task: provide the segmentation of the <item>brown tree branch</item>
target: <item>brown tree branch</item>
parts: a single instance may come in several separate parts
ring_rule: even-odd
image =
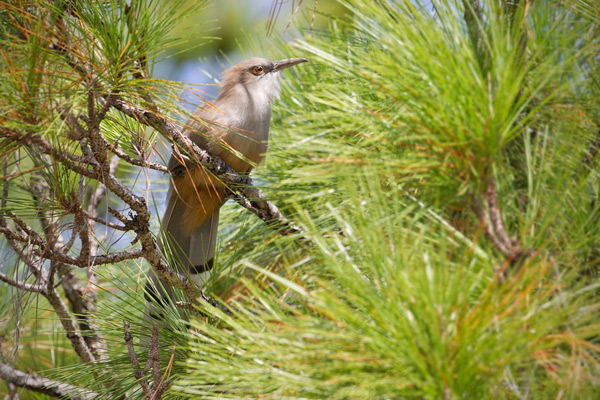
[[[3,232],[8,242],[19,257],[27,266],[46,289],[43,294],[58,315],[60,321],[73,348],[82,361],[86,362],[93,361],[94,357],[80,332],[78,332],[76,325],[71,316],[66,305],[54,287],[47,284],[48,280],[47,272],[43,269],[41,258],[33,259],[33,251],[26,251],[22,249],[12,235]],[[6,230],[7,224],[3,218],[0,218],[0,230]]]
[[[123,320],[124,328],[124,338],[133,370],[135,378],[137,379],[144,392],[147,396],[150,395],[151,391],[150,386],[148,382],[145,378],[148,369],[141,370],[139,362],[136,355],[133,342],[133,338],[131,334],[129,322]]]
[[[142,257],[144,253],[142,249],[135,249],[110,253],[105,255],[91,256],[87,259],[82,259],[79,257],[74,257],[57,250],[50,248],[46,241],[36,234],[33,230],[27,231],[27,235],[15,232],[4,226],[0,226],[0,232],[12,240],[26,244],[30,244],[36,246],[31,249],[34,255],[50,260],[76,266],[82,268],[87,268],[93,266],[118,263],[130,259],[134,259]],[[16,216],[14,220],[20,220]]]
[[[513,266],[525,258],[533,254],[531,250],[522,248],[516,239],[509,236],[504,223],[502,213],[499,204],[494,180],[490,178],[484,198],[484,204],[476,200],[474,210],[484,227],[487,235],[495,246],[506,258],[508,265]],[[500,279],[503,279],[506,273],[504,271]]]
[[[0,280],[18,289],[30,292],[38,293],[44,295],[45,295],[46,291],[46,286],[38,284],[37,285],[31,284],[14,279],[5,274],[0,271]]]
[[[126,232],[130,230],[127,226],[120,225],[106,220],[106,219],[91,214],[85,210],[83,210],[83,212],[86,216],[89,219],[115,230],[120,231]]]
[[[170,379],[163,381],[161,375],[159,353],[158,329],[157,325],[153,326],[147,361],[145,368],[141,370],[135,351],[129,323],[124,319],[124,339],[127,347],[130,360],[134,374],[146,396],[151,399],[160,400],[163,393],[170,384]],[[146,378],[147,373],[152,368],[153,384],[151,385]]]
[[[6,364],[0,362],[0,377],[6,381],[19,387],[63,399],[74,400],[90,400],[100,398],[99,394],[92,391],[61,382],[42,377],[36,374],[29,374],[14,368]]]

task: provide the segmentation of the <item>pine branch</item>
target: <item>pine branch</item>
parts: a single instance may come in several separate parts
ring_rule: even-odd
[[[161,375],[159,353],[158,326],[153,326],[150,344],[148,350],[148,356],[145,368],[142,371],[135,352],[129,321],[123,320],[124,330],[124,338],[133,370],[134,374],[146,396],[152,399],[160,400],[164,392],[170,384],[170,379],[163,381]],[[151,385],[145,377],[151,368],[154,383]],[[174,349],[171,351],[174,353]]]
[[[109,151],[121,159],[132,165],[157,171],[167,173],[168,171],[167,167],[162,164],[159,164],[146,159],[138,159],[131,157],[119,148],[117,143],[113,144],[115,145],[110,145]]]
[[[185,275],[175,271],[167,265],[157,246],[149,226],[151,215],[144,198],[137,196],[109,171],[100,170],[99,164],[88,156],[79,157],[56,148],[42,138],[33,134],[21,135],[13,130],[0,127],[0,135],[25,145],[34,145],[43,153],[55,159],[71,170],[86,177],[97,180],[103,184],[129,206],[136,214],[129,217],[128,226],[137,234],[137,238],[143,247],[140,254],[135,253],[135,257],[141,255],[148,261],[159,277],[172,286],[184,291],[192,301],[199,295],[207,301],[211,301],[209,297],[202,294],[200,290]],[[39,249],[35,249],[38,255],[45,254],[47,258],[83,267],[87,265],[72,257],[55,250],[47,249],[43,254]],[[110,255],[94,257],[92,261],[97,264],[117,262],[133,257],[132,251],[128,252],[122,252],[110,259]],[[27,238],[5,229],[1,232],[12,236],[17,240],[27,241]],[[36,233],[31,230],[30,231],[37,245],[43,245],[43,242]],[[86,161],[91,162],[91,169],[87,165]]]
[[[44,378],[36,374],[28,374],[22,371],[16,369],[6,364],[0,362],[0,377],[6,381],[17,386],[40,393],[63,399],[76,400],[92,400],[100,397],[99,394],[86,389],[81,388],[59,381]]]
[[[0,232],[12,240],[26,244],[31,244],[35,246],[31,250],[37,256],[45,258],[49,260],[76,266],[82,268],[107,264],[112,264],[128,260],[142,257],[144,253],[142,249],[135,249],[110,253],[105,255],[91,256],[86,258],[74,257],[53,248],[21,220],[14,215],[13,220],[22,222],[22,226],[27,227],[27,234],[22,234],[15,232],[5,226],[0,226]]]
[[[519,244],[516,238],[510,237],[506,229],[503,219],[503,215],[499,203],[494,180],[490,178],[486,191],[483,204],[476,200],[474,201],[475,207],[475,212],[484,228],[487,235],[495,246],[506,258],[507,263],[510,267],[516,265],[524,259],[530,256],[534,253],[531,249],[523,249]],[[503,280],[507,273],[505,269],[501,267],[501,274],[500,279]]]
[[[45,295],[46,291],[46,287],[43,285],[38,284],[38,285],[31,284],[14,279],[5,274],[0,271],[0,279],[6,283],[18,289],[30,292],[38,293],[44,295]]]

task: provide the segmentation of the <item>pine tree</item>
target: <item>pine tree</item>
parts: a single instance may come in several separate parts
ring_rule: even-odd
[[[227,168],[200,149],[189,149],[178,128],[189,116],[178,100],[185,85],[152,79],[153,66],[172,42],[168,32],[200,7],[193,2],[5,2],[1,13],[0,144],[3,171],[0,228],[6,242],[0,285],[3,334],[0,373],[10,394],[29,389],[21,398],[40,398],[35,392],[66,398],[320,399],[597,398],[599,393],[598,243],[600,118],[599,51],[600,7],[594,0],[540,1],[455,0],[411,1],[339,0],[348,13],[331,16],[327,30],[310,29],[294,43],[257,40],[257,50],[273,59],[297,56],[311,60],[283,82],[282,97],[274,108],[268,160],[249,180],[231,173],[220,175],[232,191],[222,213],[217,277],[201,296],[185,277],[173,274],[173,261],[156,247],[165,168],[158,151],[161,146],[179,146],[216,174]],[[141,319],[145,268],[154,268],[181,290],[181,302],[172,305],[160,330],[152,331]],[[181,320],[182,309],[195,314],[189,324]]]
[[[482,1],[382,2],[347,0],[348,17],[333,17],[329,28],[291,46],[293,53],[310,59],[310,66],[297,70],[298,79],[284,87],[278,124],[285,130],[271,147],[266,169],[260,176],[267,194],[301,225],[308,240],[270,235],[258,222],[240,220],[220,258],[231,265],[238,284],[232,291],[233,316],[216,310],[212,314],[218,322],[198,320],[189,348],[188,374],[175,385],[187,398],[370,399],[596,398],[599,394],[597,286],[598,240],[598,147],[600,143],[598,65],[600,9],[596,2]]]

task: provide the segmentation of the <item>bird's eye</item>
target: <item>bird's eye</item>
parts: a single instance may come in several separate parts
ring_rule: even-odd
[[[263,66],[256,66],[252,68],[252,73],[255,75],[259,75],[263,74],[265,70]]]

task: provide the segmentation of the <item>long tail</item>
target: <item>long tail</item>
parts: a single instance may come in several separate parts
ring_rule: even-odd
[[[167,197],[167,208],[162,220],[162,227],[165,234],[161,241],[161,245],[164,251],[178,268],[179,272],[189,276],[201,288],[211,278],[218,228],[220,202],[206,210],[211,213],[202,217],[202,223],[190,232],[189,228],[190,224],[189,220],[190,216],[189,208],[190,204],[186,204],[171,183]],[[145,291],[147,314],[154,319],[161,319],[161,307],[169,303],[168,299],[175,301],[173,290],[166,282],[162,282],[152,269],[149,273],[149,280],[146,284]]]

